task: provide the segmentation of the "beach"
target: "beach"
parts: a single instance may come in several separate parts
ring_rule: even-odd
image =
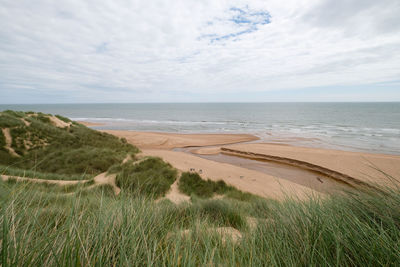
[[[303,197],[312,194],[321,195],[343,189],[370,187],[385,185],[393,185],[391,177],[395,178],[400,177],[400,156],[359,152],[353,152],[319,148],[303,147],[284,144],[270,144],[260,142],[256,136],[245,134],[188,134],[128,131],[120,131],[112,130],[107,132],[122,138],[139,147],[144,155],[160,157],[182,172],[193,170],[199,173],[205,179],[217,180],[221,179],[241,190],[265,197],[278,199],[283,198],[288,194]]]

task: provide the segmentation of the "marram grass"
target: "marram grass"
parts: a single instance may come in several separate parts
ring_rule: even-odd
[[[348,193],[323,199],[311,198],[306,201],[291,199],[280,202],[257,198],[250,201],[241,201],[229,199],[211,200],[192,198],[193,202],[176,205],[165,200],[159,202],[134,192],[123,192],[117,197],[110,194],[109,188],[99,188],[88,193],[81,188],[74,194],[63,194],[42,188],[28,187],[23,183],[2,183],[0,185],[0,258],[2,266],[94,266],[197,266],[202,265],[225,266],[372,266],[395,266],[400,264],[400,190],[385,189],[379,192]],[[217,227],[232,227],[242,232],[242,238],[235,242],[231,239],[224,239],[211,230]],[[252,228],[247,221],[248,216],[259,221],[256,227]],[[181,234],[186,229],[192,230],[190,235]]]

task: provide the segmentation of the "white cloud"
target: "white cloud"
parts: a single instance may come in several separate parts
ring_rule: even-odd
[[[234,1],[196,0],[158,1],[93,1],[72,0],[48,1],[44,0],[30,1],[3,0],[0,9],[0,91],[0,98],[19,100],[29,90],[30,94],[49,97],[49,101],[63,101],[62,97],[71,101],[147,101],[152,100],[159,101],[189,94],[229,93],[292,89],[310,87],[355,85],[400,80],[400,3],[396,0],[373,1],[369,0],[282,1],[274,0]],[[270,23],[263,23],[266,12],[270,14]],[[246,12],[241,15],[238,8]]]

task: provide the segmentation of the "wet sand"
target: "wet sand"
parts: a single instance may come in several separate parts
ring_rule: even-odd
[[[345,151],[326,149],[276,145],[274,144],[256,143],[258,144],[238,144],[221,147],[224,154],[238,154],[241,156],[249,158],[272,158],[283,159],[284,163],[286,158],[288,163],[297,166],[305,162],[307,168],[314,169],[319,169],[323,171],[328,170],[335,172],[329,175],[341,174],[347,176],[347,180],[355,179],[354,183],[358,182],[381,186],[396,186],[399,184],[393,179],[400,179],[400,156],[392,155]]]
[[[336,190],[351,189],[350,185],[333,179],[330,177],[322,173],[282,163],[260,159],[251,159],[220,153],[212,153],[200,154],[196,153],[196,149],[190,148],[178,148],[173,151],[180,151],[192,154],[202,158],[222,163],[225,163],[244,168],[257,171],[274,177],[278,177],[300,185],[305,186],[322,193],[328,193],[338,191]]]
[[[253,135],[247,134],[185,134],[169,133],[147,132],[130,131],[112,130],[105,130],[103,131],[117,136],[126,138],[128,142],[132,143],[141,149],[171,149],[179,147],[189,147],[197,146],[199,147],[215,145],[222,145],[239,143],[259,140],[259,138]]]
[[[400,156],[351,152],[323,149],[300,147],[282,144],[268,144],[255,142],[259,139],[253,135],[233,134],[181,134],[125,131],[104,131],[120,137],[124,137],[131,143],[139,147],[145,155],[158,156],[170,163],[180,171],[188,171],[194,169],[201,173],[201,177],[215,180],[222,179],[229,184],[233,185],[242,190],[265,197],[280,199],[288,194],[302,197],[312,194],[320,195],[326,192],[332,192],[338,189],[375,185],[390,185],[390,181],[382,172],[395,177],[400,177]]]

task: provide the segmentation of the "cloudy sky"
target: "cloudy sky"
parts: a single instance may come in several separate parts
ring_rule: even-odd
[[[400,0],[394,0],[226,0],[154,0],[150,1],[134,0],[0,0],[0,103],[66,103],[89,102],[191,102],[300,101],[400,101]]]

